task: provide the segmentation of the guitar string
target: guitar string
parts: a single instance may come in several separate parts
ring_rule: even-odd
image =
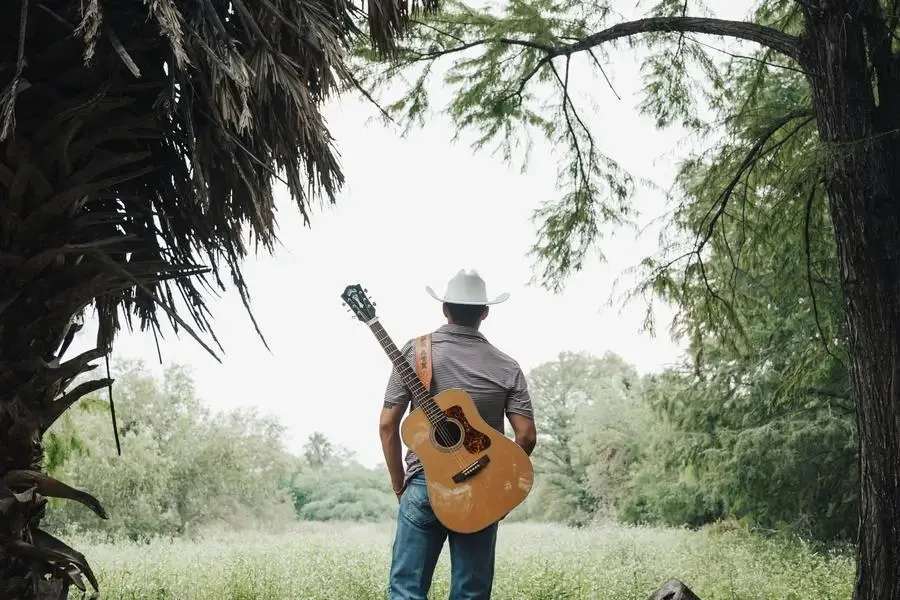
[[[461,452],[457,449],[448,449],[453,443],[440,428],[440,419],[446,420],[446,416],[435,403],[430,408],[426,407],[429,399],[433,400],[426,391],[424,396],[420,397],[421,392],[417,394],[416,386],[413,382],[421,383],[404,358],[397,349],[386,346],[390,339],[383,327],[379,328],[385,333],[381,335],[376,332],[376,336],[379,342],[388,353],[391,360],[395,360],[394,354],[405,368],[397,370],[419,406],[428,419],[438,438],[453,456],[461,470],[466,467]],[[460,439],[465,433],[460,429]]]
[[[462,471],[466,468],[464,458],[458,448],[450,449],[452,442],[448,435],[442,432],[440,425],[440,419],[446,420],[446,415],[435,402],[430,408],[426,407],[428,399],[434,400],[423,388],[425,395],[420,398],[421,392],[417,393],[416,387],[413,382],[421,382],[412,370],[408,363],[396,347],[391,348],[386,343],[391,341],[389,336],[382,326],[378,323],[382,333],[373,330],[379,343],[387,352],[392,361],[395,360],[394,354],[397,354],[396,359],[405,365],[406,369],[397,369],[399,374],[404,381],[412,395],[428,419],[437,437],[453,456]],[[460,441],[464,436],[464,431],[460,427]]]
[[[412,395],[418,402],[419,406],[428,419],[436,436],[454,457],[462,472],[466,469],[465,460],[458,448],[449,450],[453,442],[448,438],[448,434],[444,434],[439,426],[441,420],[446,422],[447,418],[428,391],[422,385],[422,390],[425,394],[424,398],[419,398],[416,393],[416,386],[413,382],[421,383],[409,364],[397,349],[395,345],[378,319],[374,318],[371,322],[366,322],[381,346],[385,349],[393,363],[394,359],[393,352],[398,355],[398,362],[406,368],[397,370]],[[460,442],[464,439],[465,433],[462,427],[458,425],[460,437]],[[423,400],[427,406],[429,399],[433,401],[429,408],[423,407]]]
[[[436,436],[454,458],[461,470],[466,468],[464,458],[458,448],[454,449],[449,449],[453,442],[442,430],[440,426],[442,420],[446,422],[446,416],[435,403],[429,405],[427,400],[431,399],[423,385],[423,390],[426,395],[421,398],[416,394],[416,386],[413,382],[420,382],[417,376],[413,373],[409,364],[396,348],[386,331],[377,319],[369,325],[379,343],[387,353],[392,362],[396,360],[403,365],[404,369],[397,369],[402,379],[428,419]],[[460,439],[464,438],[464,432],[460,427]]]

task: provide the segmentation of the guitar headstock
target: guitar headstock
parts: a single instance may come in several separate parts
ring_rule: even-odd
[[[365,295],[367,291],[358,284],[347,286],[341,296],[344,302],[359,320],[365,323],[368,323],[376,318],[375,304]]]

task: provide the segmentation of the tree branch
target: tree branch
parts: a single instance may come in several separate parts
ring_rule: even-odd
[[[821,323],[817,299],[813,283],[813,276],[811,254],[811,237],[810,233],[813,204],[816,196],[817,186],[813,184],[808,195],[805,210],[804,233],[804,247],[805,255],[806,277],[811,300],[815,324],[825,351],[832,358],[846,369],[846,365],[831,349]]]
[[[766,129],[762,133],[750,149],[733,177],[703,218],[698,229],[703,229],[712,213],[712,219],[706,227],[706,235],[697,243],[698,251],[704,247],[712,237],[716,223],[724,212],[728,202],[744,174],[750,169],[764,156],[780,147],[787,138],[766,151],[765,147],[775,134],[792,121],[796,119],[806,117],[803,123],[791,133],[790,138],[813,119],[813,111],[809,108],[801,108],[790,112],[777,119]],[[718,205],[714,215],[713,212]]]
[[[693,37],[688,36],[687,39],[696,44],[726,55],[732,58],[750,61],[759,63],[761,67],[767,67],[792,71],[800,73],[806,76],[809,73],[803,69],[780,64],[768,61],[767,58],[771,52],[771,48],[762,59],[752,56],[743,55],[730,52],[710,44],[705,43]]]
[[[409,49],[404,50],[413,58],[410,62],[434,59],[480,46],[494,43],[525,47],[543,51],[546,55],[536,66],[541,66],[552,58],[572,55],[592,48],[607,42],[644,33],[662,33],[673,32],[715,35],[756,42],[801,63],[801,46],[799,38],[769,27],[750,22],[698,17],[652,17],[617,24],[572,43],[560,46],[553,46],[529,40],[509,38],[484,38],[446,48],[424,52],[419,52]]]
[[[756,42],[801,62],[801,49],[799,38],[765,26],[749,22],[696,17],[652,17],[617,24],[589,36],[578,42],[556,49],[557,55],[568,55],[588,49],[606,42],[643,33],[666,32],[697,33],[722,36]]]

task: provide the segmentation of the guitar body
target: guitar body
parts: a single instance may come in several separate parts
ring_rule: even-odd
[[[401,425],[401,435],[404,442],[421,459],[431,507],[442,524],[450,530],[461,533],[477,532],[500,520],[525,499],[533,485],[533,468],[528,456],[520,446],[486,423],[480,415],[471,397],[464,390],[453,388],[434,396],[434,401],[447,418],[449,425],[434,427],[421,407],[411,412]]]

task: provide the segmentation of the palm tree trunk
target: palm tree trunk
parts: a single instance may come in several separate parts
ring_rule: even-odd
[[[61,394],[67,384],[89,367],[89,361],[102,353],[95,350],[85,353],[67,362],[59,361],[77,329],[42,316],[26,317],[26,313],[42,310],[42,303],[18,300],[7,304],[0,313],[0,598],[32,599],[60,598],[61,589],[73,581],[83,584],[79,576],[63,575],[65,569],[74,565],[93,581],[93,575],[80,554],[39,530],[49,496],[64,497],[82,501],[105,519],[105,514],[95,498],[42,475],[42,436],[54,419],[81,396],[107,383],[102,380],[77,386],[67,394]],[[63,343],[52,351],[40,341],[55,338],[53,332],[63,332]],[[31,337],[26,323],[41,323],[47,335]],[[43,580],[44,575],[56,576],[51,580]]]
[[[106,350],[93,349],[67,360],[62,360],[79,327],[73,319],[97,293],[132,284],[105,274],[75,251],[84,233],[73,226],[71,216],[65,213],[56,219],[40,219],[42,210],[63,195],[69,174],[50,161],[44,162],[46,148],[59,148],[76,138],[61,130],[48,139],[35,140],[31,122],[21,125],[15,139],[0,142],[0,598],[60,598],[60,587],[72,583],[84,588],[79,572],[96,582],[82,555],[38,528],[49,497],[61,497],[83,502],[105,519],[104,511],[95,498],[42,474],[42,436],[49,426],[70,406],[81,397],[109,383],[107,379],[85,382],[67,389],[82,374],[94,368],[90,363],[104,355]],[[55,582],[41,581],[48,574]]]
[[[0,390],[0,519],[0,576],[0,598],[59,598],[63,580],[41,581],[36,579],[67,565],[63,556],[47,556],[47,547],[41,548],[39,526],[47,504],[46,496],[69,495],[64,486],[48,478],[37,480],[42,474],[42,436],[47,416],[40,408],[53,406],[53,400],[61,384],[60,380],[52,380],[35,390],[32,386],[34,382],[44,379],[51,367],[43,365],[44,361],[32,356],[32,361],[15,361],[3,360],[0,364],[3,386]],[[0,329],[8,332],[12,328],[22,329],[12,319],[0,317]],[[0,345],[6,348],[15,347],[17,335],[3,335]],[[42,366],[32,370],[30,376],[17,368],[29,363]],[[21,546],[12,546],[9,541],[25,543]],[[29,348],[26,343],[19,348]]]
[[[36,420],[30,409],[13,393],[8,392],[0,394],[0,479],[14,469],[26,469],[35,470],[40,468],[41,458],[40,436]],[[30,568],[26,559],[0,553],[0,598],[27,598],[31,596]],[[46,500],[38,499],[32,502],[18,504],[16,513],[0,514],[0,538],[30,541],[27,532],[27,523],[39,521]]]

